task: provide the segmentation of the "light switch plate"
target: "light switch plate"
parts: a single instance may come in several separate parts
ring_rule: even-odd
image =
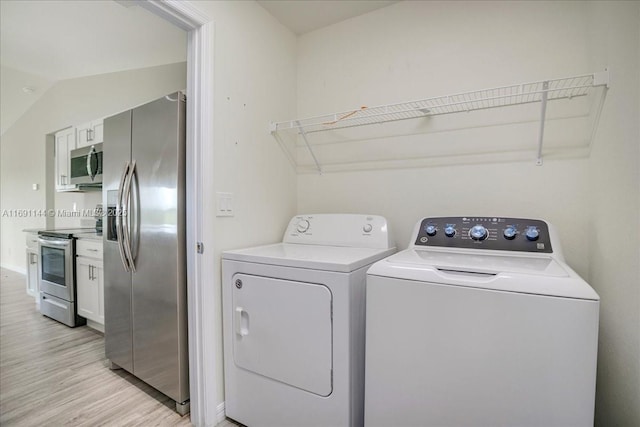
[[[216,192],[216,217],[225,217],[234,216],[233,205],[233,194],[224,192]]]

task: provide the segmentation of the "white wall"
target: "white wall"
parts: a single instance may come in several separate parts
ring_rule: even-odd
[[[589,209],[589,279],[601,298],[599,354],[597,388],[596,424],[600,426],[640,426],[640,231],[640,121],[640,2],[594,2],[589,4],[592,55],[593,67],[607,65],[611,67],[612,80],[589,165]]]
[[[510,84],[592,72],[588,66],[586,5],[578,2],[402,2],[299,37],[298,71],[298,116],[303,117],[361,106],[373,106]],[[400,248],[406,247],[413,224],[423,217],[431,215],[485,215],[539,217],[552,222],[560,230],[568,262],[583,276],[587,276],[587,237],[579,231],[587,227],[587,160],[577,156],[564,160],[547,154],[544,166],[535,167],[535,155],[528,154],[527,161],[516,162],[500,156],[505,147],[527,141],[519,150],[534,150],[538,135],[535,121],[501,136],[498,126],[489,132],[478,120],[484,112],[432,117],[421,135],[416,120],[403,122],[400,126],[413,127],[412,144],[422,144],[421,153],[449,156],[449,160],[440,167],[299,175],[298,208],[299,212],[356,211],[385,215],[389,220]],[[403,142],[401,138],[388,138],[387,156],[393,157]],[[482,156],[456,160],[451,151],[452,144],[460,153],[476,155],[489,147]],[[491,111],[491,120],[511,112],[507,109]],[[463,128],[456,132],[436,132],[441,126]],[[378,130],[360,128],[365,136]],[[371,146],[386,143],[384,138]],[[583,132],[577,127],[570,132]]]
[[[43,77],[9,67],[0,66],[0,92],[2,96],[0,100],[0,117],[2,117],[0,125],[0,134],[2,134],[13,125],[13,124],[40,96],[46,92],[53,83]],[[23,91],[23,87],[30,87],[35,91],[27,95]]]
[[[75,201],[77,209],[94,208],[100,199],[99,195],[91,193],[58,193],[49,201],[55,204],[47,206],[46,182],[53,179],[53,172],[46,177],[45,135],[69,126],[81,124],[92,119],[109,116],[175,91],[186,88],[186,63],[176,63],[167,65],[61,81],[52,86],[34,105],[3,134],[1,143],[0,198],[1,210],[23,209],[40,210],[47,208],[71,210]],[[2,216],[1,221],[1,258],[3,267],[24,271],[25,256],[23,228],[45,227],[46,217],[31,214],[26,217]],[[79,226],[81,218],[54,218],[53,226]],[[31,188],[33,183],[39,184],[39,190],[34,192]]]
[[[299,37],[298,49],[298,117],[429,97],[507,84],[600,71],[610,65],[613,79],[592,154],[582,135],[573,139],[570,134],[585,132],[582,124],[561,122],[553,143],[582,146],[567,157],[547,155],[543,166],[537,167],[532,160],[518,161],[497,155],[495,162],[474,152],[471,143],[491,147],[505,143],[515,135],[486,132],[473,118],[475,113],[450,116],[442,120],[435,118],[425,126],[413,125],[413,142],[422,140],[428,150],[449,156],[441,145],[453,142],[470,157],[450,158],[434,167],[298,175],[298,212],[366,212],[387,216],[401,248],[406,247],[413,224],[425,215],[488,215],[536,217],[547,219],[558,228],[567,261],[581,276],[590,281],[602,297],[596,417],[598,425],[640,425],[640,271],[638,229],[640,218],[639,143],[639,4],[635,2],[404,2]],[[457,119],[462,130],[442,137],[428,127],[454,126]],[[339,144],[319,145],[320,158],[340,149]],[[389,139],[388,157],[393,157],[403,138]],[[368,155],[365,150],[345,150],[348,155],[339,161],[358,161],[348,154]],[[522,138],[537,138],[536,129],[520,129]],[[372,131],[366,129],[359,144],[368,144]],[[379,151],[382,139],[369,146]],[[611,232],[617,222],[622,232]]]
[[[193,4],[213,18],[215,24],[214,69],[215,100],[213,121],[214,147],[212,167],[215,175],[214,192],[232,192],[235,216],[216,218],[214,212],[207,213],[215,225],[215,238],[213,252],[205,247],[205,256],[215,265],[215,281],[213,285],[218,299],[210,304],[215,313],[216,325],[204,325],[205,330],[214,334],[217,343],[216,368],[218,399],[223,400],[221,292],[220,276],[221,252],[225,250],[281,241],[284,230],[296,207],[296,177],[285,156],[269,133],[268,122],[276,117],[291,117],[295,115],[296,37],[254,1],[200,1]]]

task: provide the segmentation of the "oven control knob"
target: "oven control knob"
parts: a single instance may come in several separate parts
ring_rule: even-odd
[[[487,238],[488,236],[488,232],[486,228],[484,226],[480,225],[476,225],[470,229],[469,234],[472,239],[476,240],[481,241]]]
[[[297,227],[296,228],[299,233],[303,233],[307,231],[309,228],[310,224],[308,220],[302,220],[297,223]]]
[[[451,225],[447,225],[444,230],[446,236],[449,237],[453,237],[456,233],[456,229]]]
[[[425,227],[425,230],[428,236],[435,236],[437,232],[437,230],[436,226],[432,225],[429,225]]]
[[[517,230],[515,227],[511,226],[509,226],[503,231],[503,235],[505,239],[509,240],[513,240],[516,236],[517,234]]]
[[[539,231],[537,227],[533,226],[528,226],[525,232],[525,234],[526,238],[530,241],[534,241],[538,240],[539,236]]]

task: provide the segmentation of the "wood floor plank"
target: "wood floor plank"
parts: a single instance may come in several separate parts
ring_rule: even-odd
[[[189,416],[182,417],[174,411],[174,401],[123,370],[109,370],[104,354],[104,339],[102,334],[86,326],[71,328],[41,315],[36,309],[34,299],[25,294],[25,276],[2,268],[0,275],[0,425],[5,426],[171,426],[191,426]],[[237,425],[227,420],[221,423],[219,427],[231,427]]]

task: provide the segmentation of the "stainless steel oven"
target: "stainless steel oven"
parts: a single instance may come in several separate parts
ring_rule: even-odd
[[[42,314],[54,319],[71,327],[79,326],[86,323],[85,319],[77,316],[76,303],[75,256],[75,240],[72,236],[61,233],[57,236],[55,232],[39,232],[39,245],[41,261],[40,266],[40,310]]]

